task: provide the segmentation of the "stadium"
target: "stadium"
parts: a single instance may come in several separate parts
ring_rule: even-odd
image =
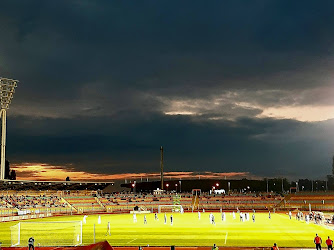
[[[332,249],[334,234],[334,83],[334,1],[274,1],[142,1],[78,0],[44,1],[0,0],[0,101],[1,139],[0,150],[0,250],[261,250]]]
[[[15,171],[11,171],[9,163],[5,161],[6,129],[6,112],[17,84],[16,80],[1,78],[0,85],[2,92],[1,100],[2,134],[0,198],[0,218],[1,244],[3,249],[25,249],[28,245],[43,249],[61,248],[104,249],[118,248],[123,249],[137,248],[164,249],[209,249],[218,247],[231,248],[270,248],[274,242],[284,248],[311,248],[314,244],[313,239],[315,234],[332,237],[334,226],[334,201],[333,178],[330,174],[327,181],[315,181],[301,180],[289,183],[285,178],[257,180],[213,179],[164,180],[164,169],[163,146],[160,147],[160,179],[156,181],[132,181],[120,185],[117,192],[115,182],[71,181],[69,177],[64,181],[40,181],[16,180]]]
[[[334,192],[297,192],[283,195],[277,192],[254,192],[250,191],[222,193],[194,189],[190,192],[168,192],[158,189],[151,192],[131,192],[130,187],[128,191],[118,192],[106,192],[114,187],[114,183],[84,182],[46,182],[10,181],[2,181],[1,202],[1,232],[2,248],[11,247],[26,247],[29,237],[35,238],[35,247],[76,247],[92,245],[106,241],[113,247],[211,247],[214,243],[219,247],[240,247],[249,248],[260,247],[269,248],[275,241],[280,247],[295,248],[310,248],[314,246],[313,239],[316,233],[324,238],[333,234],[333,224]],[[220,180],[211,180],[217,188]]]

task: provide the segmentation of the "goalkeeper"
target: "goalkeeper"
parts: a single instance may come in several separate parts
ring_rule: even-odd
[[[28,250],[31,250],[29,249],[34,250],[34,238],[32,237],[30,237],[28,241]]]

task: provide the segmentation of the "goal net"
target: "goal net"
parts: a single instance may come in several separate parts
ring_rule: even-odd
[[[182,205],[159,205],[158,207],[158,211],[159,213],[163,213],[168,212],[168,213],[172,212],[176,212],[183,213],[184,211]]]
[[[33,237],[35,241],[35,246],[76,246],[82,244],[82,221],[69,221],[67,222],[21,222],[11,227],[11,242],[12,246],[27,246],[29,237]]]

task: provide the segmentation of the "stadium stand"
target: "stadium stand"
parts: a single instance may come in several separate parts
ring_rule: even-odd
[[[285,197],[285,199],[280,203],[278,207],[281,208],[291,210],[295,209],[304,210],[309,210],[311,207],[311,210],[332,211],[334,210],[334,193],[332,192],[299,192],[295,194],[291,194]]]
[[[266,210],[281,202],[283,198],[279,195],[265,194],[260,196],[253,194],[212,195],[203,193],[201,196],[194,196],[190,193],[182,193],[179,197],[179,204],[183,207],[185,211],[190,211],[199,209],[212,210],[216,210],[223,209],[227,210],[244,209],[249,210],[253,209]],[[122,212],[131,211],[135,206],[153,211],[158,211],[158,205],[172,205],[176,203],[172,200],[177,196],[174,194],[163,194],[159,195],[145,194],[120,193],[118,194],[109,194],[99,198],[99,199],[108,212]]]
[[[90,212],[105,212],[105,208],[102,204],[98,199],[97,197],[89,196],[65,196],[63,197],[77,212],[81,213]]]
[[[55,215],[56,214],[70,214],[79,212],[75,206],[80,206],[86,209],[84,211],[93,210],[89,212],[104,212],[105,209],[96,196],[101,193],[103,189],[109,185],[113,185],[113,182],[104,183],[86,182],[63,182],[57,181],[53,182],[33,181],[12,181],[6,180],[0,182],[0,209],[0,213],[1,221],[15,220],[19,219],[36,218]],[[68,196],[73,205],[63,198]],[[84,197],[84,200],[80,199],[80,196]],[[87,208],[87,201],[89,205]]]

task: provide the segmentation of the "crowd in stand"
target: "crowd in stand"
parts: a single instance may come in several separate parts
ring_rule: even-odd
[[[67,207],[67,205],[66,204],[62,202],[61,198],[57,197],[56,195],[48,196],[42,195],[38,196],[34,196],[24,195],[17,196],[13,194],[14,195],[10,195],[0,196],[1,206],[7,208],[15,208],[19,209],[32,208],[39,208],[44,207],[48,208],[63,207]]]
[[[261,204],[266,207],[265,203],[274,204],[280,202],[283,198],[282,196],[270,193],[231,193],[227,195],[203,193],[199,197],[199,203],[203,205],[206,204],[208,205],[213,204],[223,204],[227,205],[232,204],[254,204],[256,203]],[[173,202],[173,198],[176,194],[157,194],[159,195],[144,193],[137,194],[133,193],[126,193],[119,193],[107,194],[101,198],[102,203],[106,206],[122,205],[126,204],[137,203],[146,203],[150,205],[159,204],[166,203],[164,204],[169,204]],[[191,204],[193,196],[191,193],[183,193],[179,194],[179,199],[182,205]]]

